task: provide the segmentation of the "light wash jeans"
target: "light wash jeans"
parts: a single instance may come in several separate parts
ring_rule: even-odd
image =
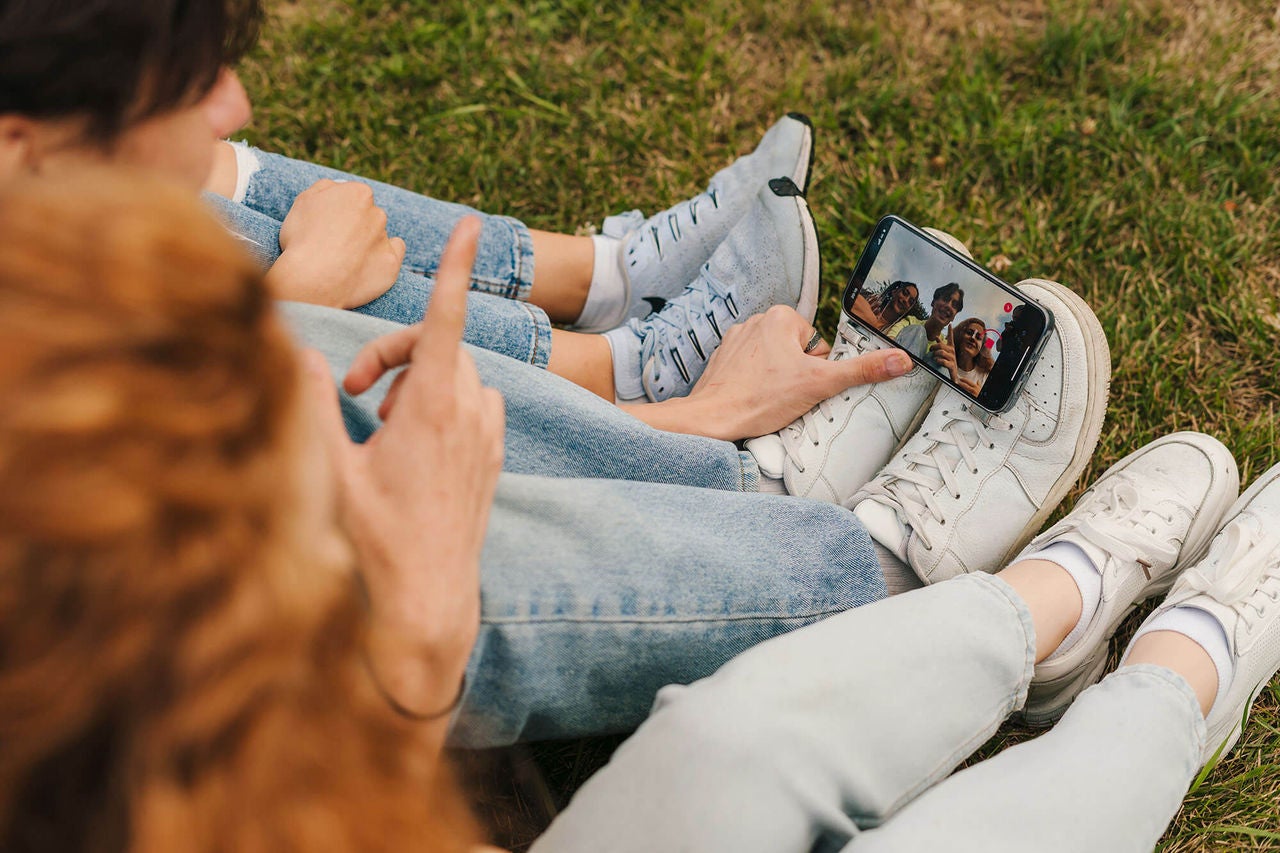
[[[504,471],[554,477],[588,477],[676,484],[737,491],[757,492],[759,471],[752,455],[728,442],[656,430],[590,392],[566,380],[488,351],[469,347],[484,385],[498,389],[505,396],[507,425]],[[322,351],[339,383],[355,354],[368,341],[398,329],[394,323],[302,303],[282,303],[282,311],[303,345]],[[375,411],[391,380],[388,375],[368,394],[356,399],[339,390],[347,430],[355,441],[364,442],[380,425]]]
[[[551,352],[551,323],[543,310],[527,302],[533,281],[534,263],[532,240],[527,226],[513,218],[492,215],[321,166],[252,149],[257,168],[244,182],[244,198],[237,203],[206,193],[207,202],[266,269],[280,256],[279,229],[298,195],[319,180],[359,181],[373,188],[375,201],[388,216],[388,233],[406,240],[406,257],[398,279],[386,293],[355,311],[367,315],[406,324],[421,321],[434,284],[434,276],[447,239],[458,219],[469,214],[481,217],[482,227],[468,304],[466,339],[469,343],[545,368]]]
[[[757,494],[755,463],[729,443],[656,431],[561,378],[493,353],[470,349],[485,382],[503,392],[507,408],[507,453],[482,558],[482,611],[480,635],[469,666],[468,687],[450,737],[454,745],[476,747],[631,730],[643,720],[660,686],[704,678],[736,654],[770,637],[885,596],[882,575],[866,533],[849,510],[821,502]],[[284,304],[283,311],[303,344],[319,347],[339,377],[360,345],[395,326],[356,314],[308,305]],[[354,437],[361,440],[377,428],[376,409],[390,378],[357,400],[341,394],[346,421]]]
[[[974,851],[1110,851],[1150,852],[1176,811],[1199,764],[1205,728],[1190,685],[1170,670],[1148,665],[1126,667],[1083,693],[1051,732],[949,776],[1024,700],[1034,668],[1034,631],[1028,610],[1012,588],[992,575],[965,576],[845,613],[752,648],[700,683],[663,688],[648,721],[580,791],[534,847],[534,851],[731,851],[739,853]]]

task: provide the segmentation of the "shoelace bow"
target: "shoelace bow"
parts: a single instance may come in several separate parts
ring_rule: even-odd
[[[783,429],[783,447],[788,457],[799,472],[803,473],[805,469],[799,453],[799,442],[803,440],[808,441],[814,446],[820,444],[816,427],[817,418],[821,418],[830,424],[833,420],[831,398],[820,402],[812,409]],[[865,335],[850,329],[840,328],[828,359],[835,361],[844,360],[861,354],[871,339]],[[848,402],[850,397],[847,389],[837,396],[844,402]]]
[[[1143,506],[1139,487],[1130,473],[1122,471],[1110,477],[1104,489],[1096,492],[1091,503],[1096,507],[1071,525],[1084,538],[1121,562],[1140,562],[1148,566],[1157,562],[1168,567],[1176,562],[1182,542],[1144,543],[1140,547],[1132,541],[1132,531],[1136,527],[1158,536],[1160,524],[1172,524],[1175,519],[1168,501],[1162,502],[1155,507]],[[1186,509],[1175,503],[1173,507],[1185,513]]]
[[[1211,571],[1213,566],[1222,567],[1212,576],[1198,565],[1186,573],[1186,581],[1191,588],[1210,597],[1235,611],[1250,625],[1270,603],[1280,602],[1280,539],[1256,526],[1248,525],[1244,519],[1236,518],[1227,524],[1220,540],[1221,548],[1217,542],[1203,565]]]
[[[924,452],[912,452],[904,455],[905,467],[894,471],[884,483],[873,483],[865,488],[868,493],[882,492],[890,496],[905,513],[903,521],[910,525],[926,550],[933,550],[927,531],[916,521],[926,509],[934,520],[945,526],[946,518],[935,496],[944,490],[957,499],[962,496],[956,474],[962,464],[974,473],[978,473],[975,451],[982,446],[994,449],[993,433],[997,430],[1013,429],[1013,424],[993,414],[986,423],[971,411],[968,404],[961,404],[952,409],[943,410],[941,414],[949,418],[941,427],[920,434],[932,442],[932,446]]]

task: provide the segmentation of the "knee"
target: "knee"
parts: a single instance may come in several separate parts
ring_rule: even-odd
[[[754,701],[735,679],[715,676],[689,686],[671,685],[659,691],[651,715],[640,731],[646,734],[637,740],[641,747],[657,749],[668,755],[683,755],[703,766],[727,767],[744,773],[755,767],[769,763],[779,744],[778,727],[774,725],[765,703]]]

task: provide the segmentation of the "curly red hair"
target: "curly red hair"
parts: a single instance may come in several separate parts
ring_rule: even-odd
[[[394,720],[373,690],[358,658],[365,618],[344,565],[323,564],[298,532],[300,404],[294,355],[255,269],[191,198],[136,177],[95,173],[72,180],[29,180],[0,191],[0,849],[113,851],[462,850],[475,838],[474,825],[456,790],[418,746],[414,726]]]

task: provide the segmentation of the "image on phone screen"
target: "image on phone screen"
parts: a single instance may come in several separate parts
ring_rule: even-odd
[[[915,360],[986,409],[997,413],[1008,408],[1052,321],[1042,308],[967,258],[937,242],[901,218],[891,216],[881,220],[855,268],[844,295],[844,312],[867,328],[910,353]]]

